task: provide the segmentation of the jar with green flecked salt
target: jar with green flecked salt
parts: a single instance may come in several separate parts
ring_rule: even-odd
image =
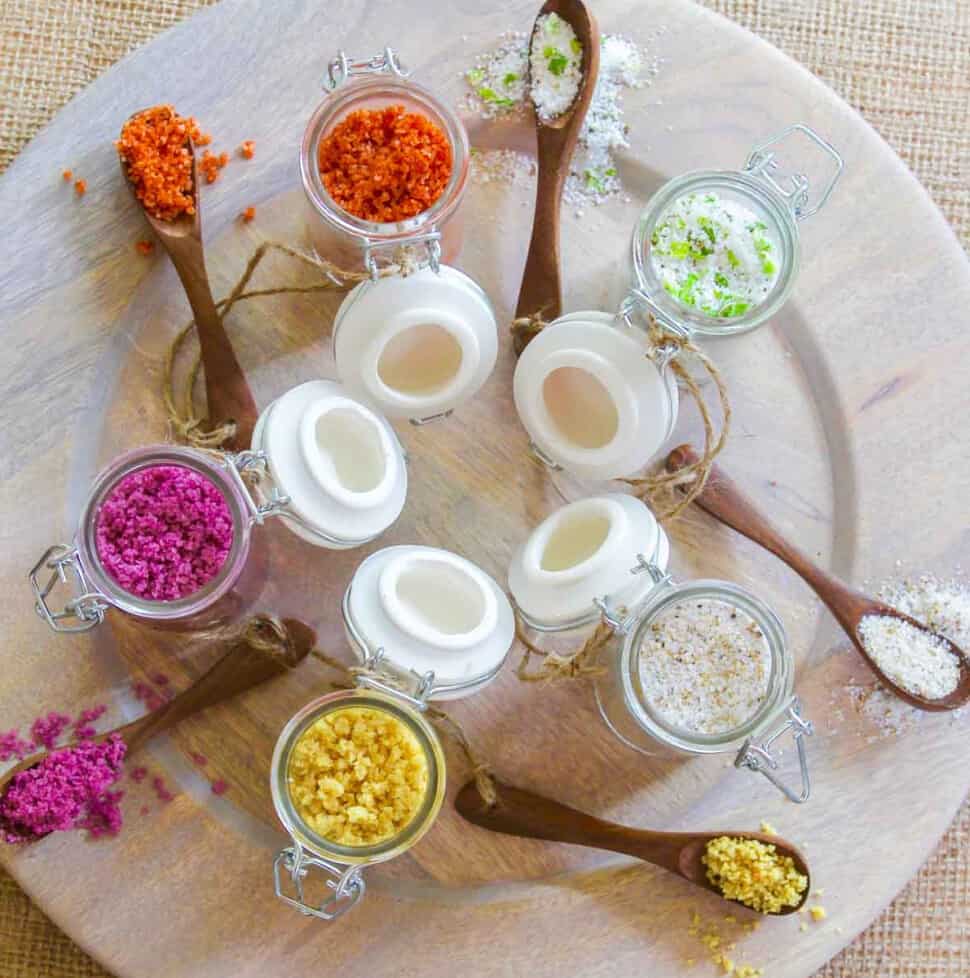
[[[745,332],[769,320],[785,303],[794,286],[800,262],[799,222],[817,213],[827,201],[843,169],[843,159],[832,146],[806,125],[796,124],[752,150],[742,171],[695,171],[673,179],[660,188],[648,202],[635,227],[632,245],[632,260],[638,285],[659,322],[706,335],[721,335]],[[802,172],[782,172],[776,148],[800,133],[829,158],[833,171],[821,189],[814,188]]]

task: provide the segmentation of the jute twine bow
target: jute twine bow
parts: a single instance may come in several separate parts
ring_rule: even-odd
[[[315,255],[308,254],[281,242],[268,240],[261,243],[251,255],[241,276],[229,294],[215,304],[223,320],[237,302],[250,299],[285,294],[304,294],[347,291],[359,283],[371,279],[367,271],[349,271]],[[188,371],[181,384],[177,383],[175,375],[176,362],[188,338],[195,330],[195,320],[190,320],[173,338],[165,358],[162,394],[172,434],[178,440],[200,449],[218,449],[235,434],[235,424],[229,421],[212,428],[205,428],[206,417],[196,411],[194,393],[202,365],[200,351],[195,351]],[[246,291],[257,268],[267,254],[274,251],[289,256],[322,273],[322,280],[306,286],[282,286]],[[409,275],[419,267],[412,249],[403,246],[395,255],[393,264],[380,269],[379,275]]]
[[[525,635],[523,622],[516,616],[516,637],[523,646],[524,652],[517,668],[517,677],[524,682],[548,682],[566,679],[591,678],[604,672],[604,667],[599,664],[600,653],[614,634],[613,628],[605,622],[599,622],[591,635],[577,651],[566,655],[540,649]],[[529,669],[533,658],[542,660],[537,668]]]
[[[672,520],[678,517],[705,488],[714,461],[727,441],[732,412],[724,380],[714,363],[692,340],[675,336],[667,332],[651,317],[648,330],[648,340],[653,348],[675,347],[678,354],[669,363],[669,367],[688,391],[696,404],[704,427],[704,449],[697,461],[671,474],[661,468],[649,475],[619,479],[632,487],[636,495],[650,505],[658,520]],[[717,392],[721,413],[720,431],[716,426],[712,412],[699,386],[682,363],[679,354],[688,353],[696,357],[713,383]],[[540,313],[515,319],[511,325],[514,346],[519,353],[547,324]],[[677,488],[685,489],[682,494],[674,493]]]
[[[475,782],[479,794],[486,806],[490,807],[495,804],[497,796],[490,765],[477,753],[460,723],[444,711],[427,703],[424,713],[433,726],[448,740],[452,741],[459,749],[465,758]],[[341,675],[344,679],[333,684],[335,688],[354,688],[359,677],[368,677],[404,691],[400,679],[384,669],[359,666],[350,666],[318,649],[311,649],[310,654]]]

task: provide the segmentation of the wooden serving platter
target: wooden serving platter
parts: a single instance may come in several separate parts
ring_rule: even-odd
[[[298,144],[334,48],[366,56],[392,41],[420,80],[457,100],[462,69],[505,28],[529,29],[535,4],[418,4],[224,0],[133,55],[80,94],[14,163],[0,183],[0,331],[3,347],[2,642],[0,729],[24,724],[48,709],[72,710],[107,698],[117,719],[136,715],[129,679],[163,671],[182,684],[205,667],[206,650],[174,638],[150,646],[122,626],[79,637],[53,636],[32,612],[24,574],[48,544],[70,538],[91,476],[118,451],[167,437],[159,394],[162,355],[188,313],[172,268],[133,250],[146,231],[119,176],[110,140],[131,110],[163,100],[199,117],[221,150],[254,138],[256,159],[234,162],[204,196],[204,221],[215,292],[225,294],[259,239],[303,240],[305,216],[297,166]],[[652,44],[666,61],[653,86],[626,94],[632,146],[619,163],[632,200],[564,215],[565,309],[613,308],[628,284],[628,239],[639,208],[662,181],[688,169],[740,167],[751,145],[797,120],[814,126],[843,152],[847,171],[828,208],[803,226],[804,268],[790,304],[768,328],[710,345],[730,384],[736,415],[724,465],[786,530],[840,574],[858,582],[909,571],[954,569],[966,544],[970,433],[949,420],[965,414],[970,365],[970,267],[956,240],[917,182],[866,124],[807,72],[752,36],[699,8],[670,0],[638,5],[612,0],[595,6],[600,26]],[[368,873],[366,902],[335,925],[303,918],[274,899],[270,864],[285,840],[271,812],[267,776],[271,747],[286,718],[327,683],[326,671],[317,662],[183,726],[148,759],[178,791],[174,801],[160,806],[143,787],[127,784],[127,825],[118,839],[96,842],[63,835],[0,856],[42,908],[85,948],[123,978],[239,978],[333,970],[349,975],[675,975],[702,952],[685,932],[690,909],[720,919],[724,905],[657,870],[594,853],[489,834],[461,822],[449,805],[466,772],[452,754],[449,799],[436,826],[409,856]],[[872,920],[926,858],[970,785],[966,718],[928,717],[906,737],[882,738],[849,704],[844,684],[869,677],[806,589],[776,562],[695,511],[671,528],[676,575],[726,577],[758,590],[786,622],[798,665],[798,690],[818,732],[809,744],[815,791],[807,806],[790,806],[763,779],[734,771],[728,757],[675,762],[632,754],[606,732],[584,683],[542,688],[518,683],[509,667],[492,687],[452,709],[503,777],[612,818],[660,828],[751,826],[766,818],[807,849],[831,919],[800,933],[797,920],[769,921],[734,954],[780,978],[807,977]],[[555,481],[528,459],[511,401],[513,358],[505,336],[498,367],[481,396],[447,422],[401,432],[411,457],[411,494],[402,520],[375,545],[351,553],[320,552],[273,525],[263,535],[273,573],[260,605],[310,621],[329,650],[345,656],[338,600],[358,561],[378,546],[417,541],[461,551],[502,580],[512,548],[554,505],[594,488]],[[257,299],[232,311],[230,329],[261,406],[299,381],[332,374],[327,331],[339,297]],[[528,237],[532,185],[473,185],[466,207],[467,242],[459,265],[486,287],[503,322],[512,312]],[[258,274],[262,282],[298,281],[306,272],[273,258]],[[59,177],[68,166],[89,182],[80,201]],[[686,409],[678,433],[696,435],[696,418]],[[235,217],[253,203],[257,220],[245,227]],[[202,772],[186,759],[194,750],[210,758]],[[208,789],[214,776],[230,783],[220,798]]]

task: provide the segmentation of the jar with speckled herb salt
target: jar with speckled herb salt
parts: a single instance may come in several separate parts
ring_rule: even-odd
[[[632,259],[635,277],[657,320],[666,325],[676,323],[694,333],[714,336],[746,332],[769,320],[784,305],[794,286],[799,268],[800,254],[798,223],[818,212],[827,201],[844,167],[838,152],[809,127],[798,123],[752,150],[743,170],[704,170],[687,173],[664,184],[648,202],[636,224],[632,242]],[[827,157],[835,169],[825,184],[817,192],[803,173],[781,171],[777,148],[792,139],[800,133]]]

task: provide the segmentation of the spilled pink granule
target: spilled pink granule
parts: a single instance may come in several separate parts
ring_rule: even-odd
[[[20,737],[19,733],[15,728],[0,734],[0,762],[4,762],[13,758],[22,759],[32,752],[34,748],[32,744]]]
[[[211,790],[215,795],[220,796],[226,793],[228,786],[227,782],[221,779],[218,779],[211,783]]]
[[[146,777],[148,773],[148,768],[141,766],[139,766],[134,768],[130,771],[129,776],[134,783],[141,783]]]
[[[74,732],[77,739],[84,740],[93,738],[97,733],[94,723],[107,711],[107,706],[102,704],[92,708],[83,710],[74,723]]]
[[[155,776],[152,780],[152,787],[155,792],[157,798],[161,801],[165,803],[169,802],[174,799],[174,794],[168,788],[164,780],[161,776]]]
[[[199,766],[205,766],[208,762],[208,758],[204,755],[198,752],[190,752],[189,756],[193,763]]]
[[[233,524],[228,504],[216,485],[195,471],[180,465],[158,465],[137,470],[124,477],[114,486],[101,506],[96,527],[96,544],[98,556],[107,573],[128,593],[149,600],[167,601],[182,598],[199,590],[218,574],[231,548],[233,533]]]
[[[136,698],[150,711],[155,711],[165,704],[165,699],[151,686],[147,682],[139,681],[134,684],[133,691]]]
[[[121,826],[119,803],[122,793],[108,790],[119,778],[127,747],[119,735],[114,735],[103,743],[85,743],[53,752],[36,765],[14,776],[0,801],[0,834],[7,843],[30,841],[54,831],[86,828],[94,835],[115,834]]]
[[[43,747],[47,750],[52,750],[63,733],[72,723],[70,716],[56,712],[52,712],[44,716],[38,717],[33,723],[31,729],[31,736],[34,744]]]

